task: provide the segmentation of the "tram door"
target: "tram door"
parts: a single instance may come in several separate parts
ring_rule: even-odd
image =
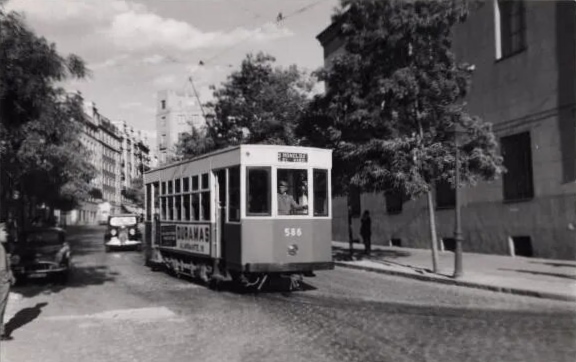
[[[226,214],[227,207],[226,176],[226,170],[222,169],[215,172],[217,192],[216,205],[216,217],[217,215],[216,226],[218,231],[217,234],[217,244],[220,251],[220,258],[225,259],[225,242],[224,237],[225,233],[224,231],[225,223],[227,219]]]

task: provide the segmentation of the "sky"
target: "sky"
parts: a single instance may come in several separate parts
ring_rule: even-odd
[[[86,100],[94,102],[100,113],[113,121],[124,120],[136,129],[153,132],[155,127],[156,101],[157,92],[164,89],[180,90],[189,85],[187,79],[192,78],[202,100],[206,101],[211,97],[210,85],[218,85],[233,71],[239,69],[240,62],[249,53],[265,52],[275,57],[277,65],[286,66],[293,64],[310,72],[323,65],[323,49],[315,37],[330,24],[330,18],[338,4],[338,0],[9,0],[5,8],[23,13],[26,22],[37,34],[56,44],[58,52],[63,55],[73,53],[83,58],[92,74],[88,79],[70,81],[63,85],[70,91],[80,91]],[[279,12],[284,19],[277,22]]]

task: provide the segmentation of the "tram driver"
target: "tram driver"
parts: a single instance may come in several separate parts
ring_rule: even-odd
[[[300,206],[294,199],[291,195],[287,193],[288,187],[288,182],[284,180],[280,180],[278,184],[278,215],[288,215],[293,214],[294,211],[307,210],[307,205]]]

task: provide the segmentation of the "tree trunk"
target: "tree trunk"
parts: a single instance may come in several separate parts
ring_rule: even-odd
[[[429,218],[430,230],[431,242],[432,256],[433,272],[436,273],[438,272],[438,257],[437,253],[438,247],[435,218],[435,212],[434,208],[432,191],[430,189],[427,193],[428,207]]]

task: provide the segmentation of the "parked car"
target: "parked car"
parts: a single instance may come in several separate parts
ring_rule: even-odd
[[[69,244],[66,239],[66,230],[56,227],[38,227],[27,230],[23,233],[22,238],[11,246],[11,264],[14,275],[18,281],[29,279],[56,277],[60,281],[65,283],[68,279],[71,263],[71,252]]]
[[[134,214],[118,214],[114,215],[110,215],[108,219],[108,225],[107,230],[104,236],[104,241],[106,252],[108,252],[112,249],[126,249],[128,248],[140,251],[142,247],[142,234],[138,227],[138,215]]]

